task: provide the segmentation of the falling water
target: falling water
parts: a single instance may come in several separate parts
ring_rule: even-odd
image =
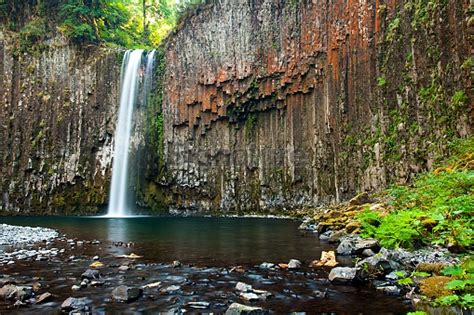
[[[129,156],[130,140],[132,128],[132,120],[134,109],[136,105],[139,87],[143,50],[134,50],[125,52],[123,60],[121,72],[121,93],[120,100],[119,117],[115,135],[115,149],[113,163],[109,205],[107,217],[123,217],[131,214],[129,210],[130,206],[128,199],[129,171]]]

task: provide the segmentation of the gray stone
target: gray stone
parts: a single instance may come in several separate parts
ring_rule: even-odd
[[[254,301],[259,299],[259,296],[257,294],[249,292],[242,292],[241,294],[240,292],[240,297],[245,300],[250,301]]]
[[[247,292],[252,291],[252,286],[248,284],[242,282],[238,282],[235,287],[237,290],[243,292]]]
[[[179,261],[175,260],[174,262],[173,260],[172,266],[173,268],[177,268],[182,266],[182,263]]]
[[[225,315],[265,315],[269,312],[259,307],[254,307],[241,304],[237,303],[232,303],[227,310],[226,309]]]
[[[85,298],[78,298],[70,297],[64,301],[61,305],[61,308],[65,311],[73,311],[71,310],[78,311],[88,310],[88,305],[92,303],[91,299]]]
[[[99,279],[100,277],[100,272],[98,270],[92,269],[87,269],[81,276],[82,279],[90,279],[88,280]]]
[[[200,309],[205,309],[209,307],[211,303],[203,301],[199,301],[197,302],[188,302],[186,305],[193,308]]]
[[[362,251],[362,255],[367,256],[365,257],[370,257],[375,255],[375,253],[370,249],[366,249]]]
[[[298,260],[295,259],[291,259],[288,264],[288,269],[297,269],[301,268],[302,263]]]
[[[344,284],[353,282],[357,279],[358,268],[344,267],[336,267],[331,270],[329,275],[328,278],[331,282],[338,283],[344,283]]]
[[[177,285],[173,285],[169,286],[160,290],[160,292],[170,294],[175,293],[180,290],[181,290],[181,286]]]
[[[266,262],[264,262],[260,264],[259,267],[261,269],[271,269],[275,267],[275,264]]]
[[[71,288],[72,291],[77,291],[81,290],[81,286],[77,285],[73,285]]]
[[[130,302],[135,300],[139,298],[142,292],[140,288],[134,287],[130,287],[123,285],[120,286],[115,288],[112,292],[112,297],[115,301],[122,302]]]
[[[399,296],[401,291],[397,286],[393,285],[389,286],[384,286],[376,287],[377,292],[378,291],[381,291],[388,295],[395,296]]]

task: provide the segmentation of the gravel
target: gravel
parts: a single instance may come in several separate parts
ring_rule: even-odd
[[[4,224],[0,224],[0,245],[10,245],[29,244],[52,240],[59,237],[59,233],[52,229],[40,227],[32,227],[16,226]]]

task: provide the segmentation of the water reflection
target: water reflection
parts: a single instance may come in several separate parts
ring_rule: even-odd
[[[290,220],[263,219],[247,218],[186,218],[164,217],[108,218],[48,217],[12,217],[0,218],[0,222],[13,224],[42,226],[55,228],[66,234],[68,238],[74,238],[88,240],[97,239],[108,243],[104,248],[115,254],[128,254],[132,252],[152,261],[165,262],[176,260],[195,263],[200,262],[208,264],[229,264],[260,263],[264,261],[275,262],[286,262],[292,258],[309,261],[320,257],[320,251],[329,249],[328,244],[321,244],[316,236],[302,235],[297,229],[298,223]],[[124,242],[125,244],[130,241],[136,245],[131,248],[113,246],[112,242]]]

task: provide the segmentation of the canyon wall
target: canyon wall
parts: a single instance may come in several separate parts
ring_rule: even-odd
[[[40,214],[97,212],[107,201],[111,171],[113,137],[117,116],[120,74],[121,52],[94,47],[79,48],[70,44],[59,35],[34,46],[22,47],[17,33],[2,30],[0,38],[0,179],[2,196],[1,209],[3,214]]]
[[[170,206],[173,211],[230,212],[277,212],[347,199],[360,191],[378,191],[394,182],[405,183],[422,171],[432,169],[436,160],[446,154],[450,140],[472,134],[472,88],[471,83],[473,18],[469,0],[398,1],[394,0],[345,1],[341,0],[220,0],[200,7],[167,40],[163,63],[162,102],[164,126],[164,142],[161,154],[154,163],[163,166],[148,174],[149,181],[143,199],[150,207]]]

